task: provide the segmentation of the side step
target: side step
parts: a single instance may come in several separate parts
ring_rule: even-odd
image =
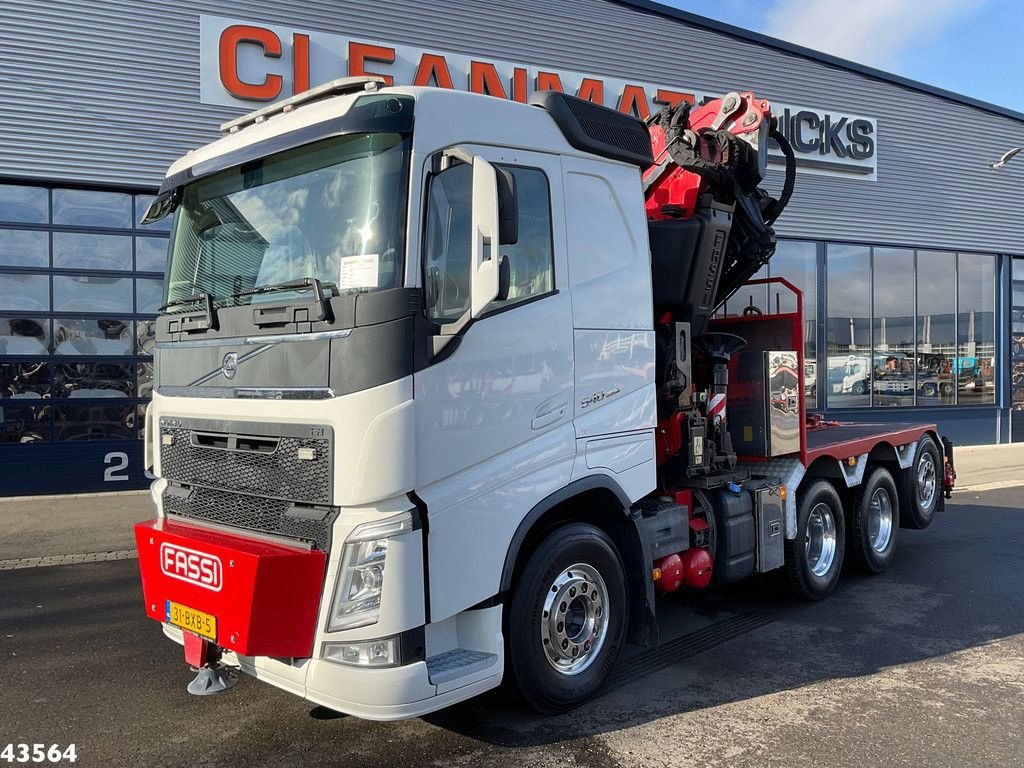
[[[480,672],[495,665],[498,659],[497,654],[468,649],[457,648],[426,659],[429,680],[431,684],[440,685]]]

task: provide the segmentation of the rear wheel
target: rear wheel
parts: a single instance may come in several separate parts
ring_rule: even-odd
[[[625,635],[627,602],[624,568],[614,545],[605,533],[592,525],[576,523],[560,528],[549,535],[531,555],[515,587],[508,615],[508,661],[515,683],[526,702],[545,715],[563,712],[584,702],[596,695],[617,657]]]
[[[941,490],[943,466],[938,448],[934,440],[930,436],[926,435],[919,441],[914,461],[910,469],[900,473],[900,479],[898,487],[902,527],[914,529],[925,529],[931,524],[937,507]]]
[[[845,552],[846,529],[841,500],[834,487],[826,480],[817,480],[801,493],[797,513],[797,538],[785,541],[785,566],[790,587],[799,596],[813,600],[819,600],[830,594],[837,584]]]
[[[900,509],[896,485],[890,472],[882,467],[878,467],[869,474],[863,485],[853,512],[851,545],[856,565],[862,570],[872,573],[881,573],[889,567],[895,554],[896,536],[900,518]]]

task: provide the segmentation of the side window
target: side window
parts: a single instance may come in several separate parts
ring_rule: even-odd
[[[471,223],[472,189],[472,167],[462,163],[452,166],[433,177],[430,182],[426,215],[424,259],[424,282],[426,294],[426,310],[429,320],[439,324],[454,322],[469,308],[470,297]]]
[[[518,238],[515,245],[501,245],[499,251],[508,261],[510,276],[509,292],[506,300],[492,302],[492,307],[509,306],[533,297],[550,293],[554,288],[554,275],[550,196],[547,177],[542,171],[530,168],[499,166],[504,170],[511,172],[515,178],[518,219]]]
[[[470,290],[472,171],[471,166],[459,163],[432,177],[429,187],[425,229],[424,278],[427,317],[438,324],[455,322],[470,306]],[[530,168],[500,166],[515,176],[518,217],[518,237],[516,245],[501,245],[499,251],[508,261],[510,277],[508,299],[491,303],[491,308],[509,306],[554,291],[553,249],[551,226],[550,195],[547,178],[542,171]]]

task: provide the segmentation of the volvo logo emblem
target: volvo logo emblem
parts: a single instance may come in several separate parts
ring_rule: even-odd
[[[221,370],[226,379],[233,379],[236,373],[238,365],[238,354],[234,352],[230,352],[224,356]]]

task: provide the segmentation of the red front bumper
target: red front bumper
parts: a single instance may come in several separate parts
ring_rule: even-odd
[[[246,656],[311,657],[326,563],[326,554],[216,531],[198,526],[161,519],[136,524],[135,531],[147,614],[158,621],[167,622],[170,601],[216,616],[216,644]]]

